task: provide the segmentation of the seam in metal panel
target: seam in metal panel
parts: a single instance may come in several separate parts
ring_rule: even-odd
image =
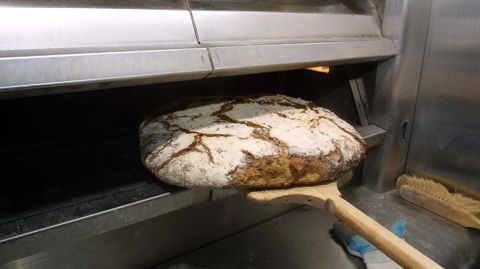
[[[205,48],[207,49],[207,53],[210,64],[211,69],[209,73],[205,75],[204,79],[205,78],[208,78],[214,71],[215,70],[211,54],[209,47],[205,46],[200,40],[199,35],[195,21],[192,10],[191,9],[189,4],[189,0],[187,0],[185,1],[186,7],[187,9],[190,15],[190,16],[194,30],[195,36],[197,40],[197,43],[201,46],[199,47]]]
[[[205,77],[206,78],[210,77],[214,72],[215,70],[215,68],[211,53],[211,52],[209,47],[205,47],[207,50],[207,54],[210,62],[211,70]]]
[[[417,107],[419,101],[419,97],[420,87],[422,84],[422,80],[424,69],[424,64],[426,56],[426,52],[429,41],[430,31],[430,25],[432,14],[432,8],[433,4],[430,0],[430,12],[428,16],[428,21],[425,41],[423,47],[421,65],[417,84],[416,88],[417,88],[415,95],[415,100],[413,108],[412,115],[410,121],[410,129],[407,135],[406,141],[407,143],[407,150],[405,158],[403,161],[403,172],[407,171],[406,170],[411,148],[412,147],[411,138],[414,130]]]
[[[194,30],[195,36],[198,44],[201,44],[198,33],[196,25],[191,8],[190,9],[189,1],[187,0],[185,2],[185,4],[190,16]]]
[[[382,26],[383,18],[380,18],[380,17],[375,6],[375,5],[372,0],[368,0],[368,5],[372,12],[374,17],[375,17],[379,27],[380,31],[380,32],[383,38]]]

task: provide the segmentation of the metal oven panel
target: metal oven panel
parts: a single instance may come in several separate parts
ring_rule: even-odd
[[[312,43],[298,44],[264,45],[233,46],[229,47],[218,47],[210,48],[211,57],[214,70],[210,77],[254,73],[272,71],[297,69],[302,67],[326,64],[336,65],[340,64],[382,60],[395,55],[392,41],[384,38],[373,40],[338,42]]]
[[[207,49],[199,47],[190,14],[184,2],[180,0],[168,1],[52,1],[0,1],[0,99],[107,88],[114,86],[204,78],[212,71]]]
[[[0,15],[2,19],[0,23],[0,57],[51,54],[62,54],[72,52],[76,53],[98,51],[111,51],[134,50],[150,48],[195,47],[197,43],[194,30],[191,26],[190,16],[187,10],[126,9],[97,8],[31,7],[0,7]]]
[[[289,13],[234,11],[217,11],[193,10],[192,12],[198,32],[200,43],[213,46],[263,44],[310,42],[347,40],[357,38],[376,38],[381,37],[380,28],[376,17],[364,15],[321,14],[303,13]]]
[[[123,83],[138,80],[153,82],[165,82],[178,80],[203,78],[211,72],[211,68],[208,56],[207,50],[202,48],[192,48],[190,49],[148,50],[121,52],[90,53],[40,56],[14,57],[0,58],[0,66],[2,70],[0,74],[0,99],[68,92],[83,91],[90,89],[117,87]],[[93,84],[92,86],[73,87],[71,86]]]
[[[6,40],[0,44],[0,99],[79,91],[163,82],[204,78],[208,76],[221,76],[287,70],[321,64],[342,64],[384,60],[397,54],[393,43],[382,35],[380,21],[373,5],[367,0],[348,1],[338,0],[323,2],[306,0],[298,1],[176,1],[61,1],[47,0],[42,1],[5,1],[0,3],[0,39]]]
[[[369,1],[358,0],[354,1],[311,1],[307,0],[297,1],[199,1],[193,0],[189,5],[196,28],[199,43],[209,48],[213,70],[211,77],[294,69],[322,64],[328,64],[333,65],[384,60],[397,54],[392,41],[382,36],[381,25],[374,8]]]
[[[409,172],[437,179],[451,188],[480,199],[480,58],[480,52],[479,48],[480,40],[480,6],[478,2],[459,0],[457,1],[433,1],[421,79],[413,129],[406,170]]]
[[[307,43],[324,41],[345,40],[359,38],[377,38],[382,36],[378,19],[369,2],[365,0],[344,1],[340,0],[321,1],[303,0],[296,1],[282,0],[276,1],[272,0],[260,1],[243,0],[239,1],[217,0],[212,1],[190,0],[189,4],[199,37],[200,43],[210,46],[265,44]]]

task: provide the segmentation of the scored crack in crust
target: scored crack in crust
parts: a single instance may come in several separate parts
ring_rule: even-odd
[[[353,127],[328,110],[301,99],[280,95],[251,98],[240,98],[224,102],[199,106],[151,118],[143,122],[140,127],[140,146],[144,165],[159,178],[169,183],[191,188],[226,188],[231,187],[244,188],[289,186],[299,184],[308,184],[336,178],[350,170],[365,157],[366,145],[362,138]]]

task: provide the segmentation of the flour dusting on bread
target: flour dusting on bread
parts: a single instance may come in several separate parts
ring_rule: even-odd
[[[353,127],[328,110],[301,99],[278,95],[255,98],[241,98],[220,103],[200,106],[150,118],[140,125],[140,141],[143,163],[152,172],[163,181],[173,184],[191,188],[265,187],[274,187],[313,183],[335,178],[350,170],[364,158],[366,147],[362,138]]]

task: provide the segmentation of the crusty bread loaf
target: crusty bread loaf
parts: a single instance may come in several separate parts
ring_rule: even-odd
[[[140,140],[143,164],[160,179],[169,183],[191,188],[262,187],[274,187],[313,183],[336,178],[350,170],[364,158],[366,149],[364,141],[354,128],[330,111],[303,100],[280,95],[232,100],[220,103],[205,105],[151,118],[143,122],[140,127]]]

